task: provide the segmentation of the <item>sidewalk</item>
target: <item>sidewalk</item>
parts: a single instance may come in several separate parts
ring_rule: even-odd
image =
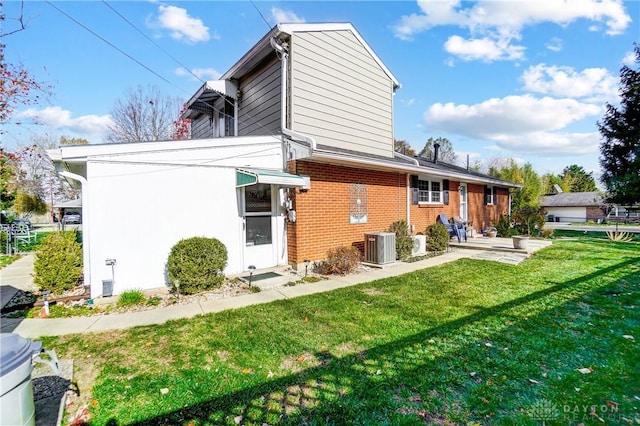
[[[464,258],[471,258],[515,264],[519,263],[543,246],[538,246],[526,253],[512,251],[507,255],[499,251],[496,246],[502,239],[494,237],[491,241],[493,248],[485,246],[464,248],[462,244],[445,254],[411,263],[399,263],[381,268],[372,268],[363,272],[331,278],[317,283],[290,287],[284,286],[264,289],[260,292],[203,302],[196,302],[184,305],[176,305],[145,311],[84,317],[40,319],[2,318],[0,328],[3,333],[15,333],[27,338],[35,338],[43,336],[58,336],[68,334],[98,332],[120,329],[144,325],[161,324],[173,319],[190,318],[199,315],[233,309],[318,293],[408,273],[421,269],[428,268]],[[5,303],[4,286],[13,287],[33,285],[30,276],[29,262],[33,265],[33,260],[26,257],[2,269],[3,304]],[[8,279],[5,284],[5,274]]]
[[[19,259],[4,268],[0,269],[0,306],[4,307],[19,290],[26,291],[31,291],[36,290],[33,280],[32,274],[34,262],[34,255],[31,253],[24,255]]]
[[[341,288],[399,275],[477,255],[478,250],[456,249],[454,251],[413,263],[399,263],[381,268],[372,268],[363,272],[344,276],[340,276],[312,284],[270,288],[257,293],[248,294],[212,301],[172,306],[145,311],[120,314],[112,314],[89,317],[80,317],[53,319],[16,319],[2,318],[1,331],[16,333],[26,338],[106,331],[153,324],[161,324],[171,319],[189,318],[199,315],[233,309],[256,304],[260,304],[312,294],[330,291]],[[25,260],[23,265],[10,266],[3,268],[7,276],[19,275],[17,271],[22,270],[23,275],[29,260]],[[5,287],[4,274],[1,287]]]

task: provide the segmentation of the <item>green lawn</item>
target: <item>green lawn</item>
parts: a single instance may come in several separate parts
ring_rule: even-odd
[[[635,424],[640,423],[640,309],[640,245],[591,239],[559,242],[518,266],[482,261],[466,260],[340,290],[130,330],[43,339],[47,347],[55,347],[60,356],[74,358],[78,381],[92,379],[90,405],[93,425],[308,424],[312,425],[517,424],[605,424]],[[87,398],[90,385],[80,383],[81,393]]]

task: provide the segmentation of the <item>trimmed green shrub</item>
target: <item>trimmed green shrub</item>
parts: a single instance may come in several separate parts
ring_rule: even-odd
[[[227,264],[227,250],[223,243],[215,238],[193,237],[180,241],[172,247],[167,264],[168,275],[172,289],[182,294],[193,294],[218,288],[224,281],[223,271]]]
[[[325,260],[318,263],[315,268],[316,272],[323,275],[344,275],[353,272],[359,264],[361,260],[361,254],[357,247],[351,246],[344,246],[333,249],[330,249],[327,253],[327,257]]]
[[[406,221],[402,220],[391,223],[388,232],[393,232],[396,236],[396,260],[405,260],[410,257],[413,247],[413,241],[410,235],[409,228]]]
[[[449,232],[443,224],[439,223],[435,223],[428,226],[425,231],[426,241],[426,247],[427,251],[434,252],[441,252],[446,251],[449,244],[450,237]]]
[[[517,232],[515,228],[514,229],[510,221],[508,216],[504,214],[500,214],[498,221],[494,225],[497,231],[497,236],[507,238],[517,234]]]
[[[73,289],[79,282],[83,271],[83,262],[82,247],[77,241],[77,236],[75,231],[67,231],[65,232],[54,232],[45,236],[40,243],[35,251],[34,272],[35,272],[34,283],[43,291],[49,291],[57,295],[61,295],[64,291]]]

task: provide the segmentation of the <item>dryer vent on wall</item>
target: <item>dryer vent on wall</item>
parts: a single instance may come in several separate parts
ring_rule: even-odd
[[[374,233],[366,233],[364,236],[365,262],[376,264],[386,264],[395,262],[396,254],[396,248],[395,233],[381,232],[376,232]]]

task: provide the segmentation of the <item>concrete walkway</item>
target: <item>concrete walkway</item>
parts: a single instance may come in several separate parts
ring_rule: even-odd
[[[144,311],[119,314],[112,314],[89,317],[79,317],[55,319],[16,319],[2,318],[0,328],[2,332],[13,332],[27,338],[46,336],[105,331],[154,324],[160,324],[173,319],[188,318],[203,314],[216,312],[317,293],[324,292],[399,275],[465,258],[478,258],[509,263],[519,263],[532,253],[515,253],[506,257],[504,252],[496,252],[492,257],[490,249],[483,250],[484,256],[478,257],[481,253],[476,249],[455,247],[449,252],[442,255],[411,263],[399,263],[381,268],[371,268],[365,271],[344,276],[340,276],[312,284],[273,287],[264,289],[260,292],[230,297],[223,299],[180,305],[176,305]],[[493,244],[497,243],[500,239],[493,238]],[[14,269],[11,264],[4,269]],[[23,269],[23,265],[17,265],[17,269]],[[6,271],[8,276],[14,273]]]
[[[4,307],[19,290],[26,291],[35,291],[36,287],[33,283],[33,276],[32,276],[34,261],[34,255],[30,253],[24,255],[19,259],[4,268],[0,269],[0,306]]]

